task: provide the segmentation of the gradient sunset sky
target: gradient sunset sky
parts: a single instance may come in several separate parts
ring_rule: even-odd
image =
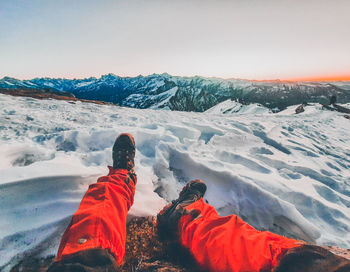
[[[0,77],[9,76],[24,79],[39,77],[53,77],[80,78],[112,73],[122,76],[133,76],[167,72],[173,75],[187,76],[200,75],[226,78],[267,79],[346,79],[350,80],[350,0],[344,0],[147,0],[94,0],[0,0]]]

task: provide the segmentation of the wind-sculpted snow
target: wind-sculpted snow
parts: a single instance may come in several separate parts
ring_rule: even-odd
[[[95,181],[97,176],[107,174],[106,166],[111,164],[111,150],[115,137],[122,132],[134,133],[137,145],[136,168],[138,180],[134,205],[129,216],[143,216],[154,215],[169,201],[176,198],[183,185],[190,180],[200,178],[207,182],[208,188],[205,200],[218,209],[220,215],[237,214],[259,230],[270,230],[281,234],[315,243],[350,247],[350,147],[349,121],[339,113],[321,110],[320,106],[307,106],[305,112],[297,115],[293,114],[295,106],[277,114],[264,111],[260,115],[248,110],[246,114],[234,114],[194,113],[131,109],[112,106],[49,100],[39,100],[0,95],[0,268],[6,271],[23,256],[30,252],[42,257],[56,252],[60,236],[79,203],[89,184]]]

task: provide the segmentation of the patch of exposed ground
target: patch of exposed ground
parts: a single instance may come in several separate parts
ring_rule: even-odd
[[[0,93],[8,95],[30,97],[38,99],[52,99],[61,100],[72,101],[72,103],[75,101],[79,101],[97,104],[103,105],[104,104],[111,104],[113,103],[109,103],[100,101],[83,99],[79,99],[75,97],[71,93],[65,92],[54,92],[49,90],[35,89],[1,89],[0,87]]]

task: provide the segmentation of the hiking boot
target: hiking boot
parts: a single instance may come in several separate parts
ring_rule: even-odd
[[[113,148],[112,156],[113,160],[113,168],[116,169],[126,169],[130,171],[133,171],[134,166],[135,150],[135,141],[132,135],[130,134],[124,133],[119,135],[115,141]]]
[[[96,248],[91,249],[87,249],[79,251],[63,258],[59,261],[55,262],[51,264],[46,272],[114,272],[119,271],[116,262],[115,257],[110,253],[108,249]]]
[[[191,211],[186,211],[185,207],[193,203],[203,197],[206,191],[206,184],[201,180],[193,180],[188,183],[182,190],[179,195],[178,199],[173,201],[162,209],[157,216],[157,225],[158,233],[161,239],[174,240],[178,240],[178,224],[180,219],[183,215],[190,214],[194,220],[199,215],[199,211],[195,210]]]

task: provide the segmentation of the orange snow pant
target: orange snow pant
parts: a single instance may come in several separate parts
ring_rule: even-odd
[[[212,206],[204,202],[202,198],[186,207],[186,211],[196,210],[200,211],[200,215],[193,220],[189,214],[182,217],[179,223],[180,242],[184,247],[188,248],[201,267],[207,270],[212,271],[255,272],[266,271],[270,271],[278,265],[280,259],[288,249],[297,247],[304,243],[300,241],[288,238],[266,231],[258,231],[235,215],[220,217]]]
[[[88,190],[82,200],[78,210],[73,216],[72,220],[65,232],[61,240],[56,260],[58,263],[64,257],[83,250],[97,248],[108,249],[115,258],[118,265],[122,264],[125,252],[126,230],[126,219],[127,213],[133,203],[136,181],[136,174],[131,174],[125,169],[114,169],[110,166],[108,176],[103,176],[98,179],[97,183],[91,184]]]
[[[305,243],[268,232],[257,231],[235,215],[220,217],[212,206],[205,203],[202,198],[186,207],[188,211],[197,210],[201,213],[194,219],[188,215],[181,216],[179,224],[180,243],[188,248],[201,267],[210,271],[257,272],[272,272],[278,265],[277,271],[281,272],[292,271],[312,272],[317,271],[350,271],[350,270],[336,270],[340,267],[350,268],[349,262],[334,255],[322,248],[310,246],[299,247]],[[50,272],[73,271],[115,271],[117,266],[122,265],[125,252],[126,230],[126,219],[127,213],[133,203],[136,182],[136,175],[123,169],[116,170],[110,167],[109,175],[100,177],[97,183],[91,185],[82,200],[78,210],[73,216],[71,223],[66,230],[62,238],[56,261],[49,269]],[[305,263],[305,269],[289,270],[290,267],[294,267],[296,263]],[[284,255],[289,249],[296,250],[302,249],[301,253],[294,254]],[[112,265],[106,261],[106,251],[112,254]],[[85,266],[84,261],[90,263]],[[280,260],[283,265],[279,266]]]

